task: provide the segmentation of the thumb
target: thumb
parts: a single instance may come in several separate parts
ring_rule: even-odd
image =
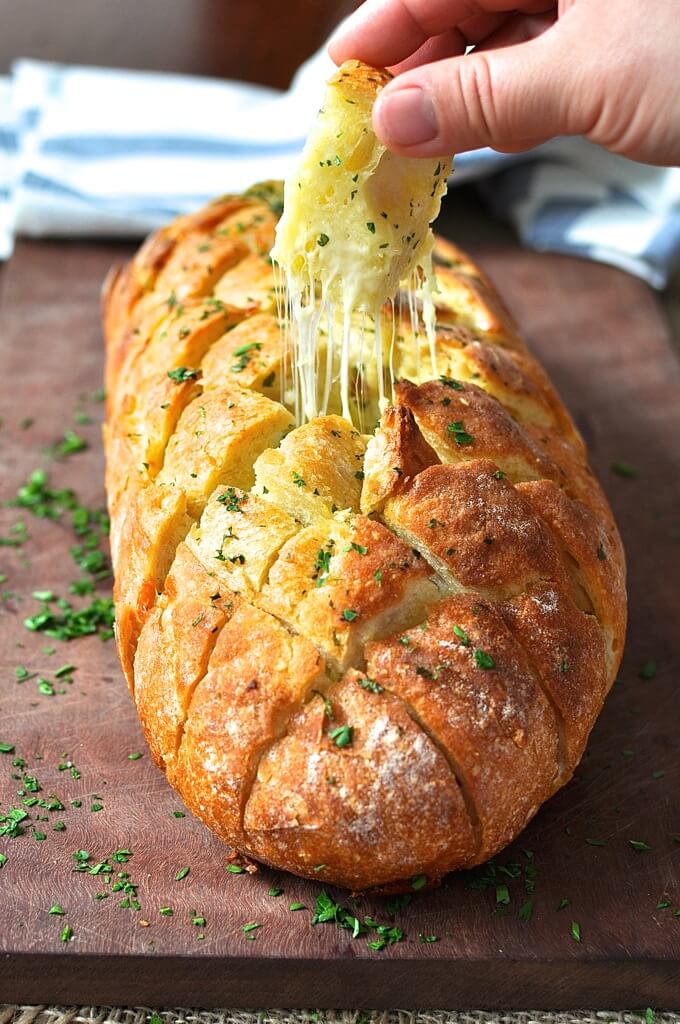
[[[373,119],[375,131],[383,143],[396,152],[417,157],[448,155],[486,146],[507,151],[523,150],[554,136],[576,134],[586,131],[592,120],[593,90],[581,84],[587,77],[579,73],[579,65],[571,45],[566,46],[556,33],[548,32],[528,42],[486,51],[482,50],[421,66],[396,77],[381,93],[374,106]]]

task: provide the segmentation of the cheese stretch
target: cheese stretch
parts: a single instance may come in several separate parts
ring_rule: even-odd
[[[449,161],[400,157],[382,145],[372,130],[372,103],[391,75],[352,60],[343,64],[328,83],[325,99],[306,144],[300,167],[285,184],[284,207],[271,256],[277,269],[282,319],[287,325],[288,374],[293,386],[292,402],[298,423],[336,409],[361,429],[365,429],[362,394],[367,388],[377,397],[379,412],[386,408],[391,393],[394,338],[394,303],[408,302],[415,333],[423,327],[428,337],[431,363],[426,376],[436,375],[431,224],[438,214],[449,171]]]

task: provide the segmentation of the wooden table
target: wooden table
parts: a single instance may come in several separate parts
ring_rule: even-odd
[[[499,888],[468,888],[479,876],[456,875],[437,891],[420,895],[394,919],[407,939],[380,952],[332,925],[309,925],[319,886],[265,869],[254,875],[228,873],[225,849],[193,818],[173,816],[182,807],[148,757],[128,759],[145,746],[110,643],[86,637],[44,654],[45,638],[25,630],[23,619],[39,607],[30,592],[49,588],[63,595],[76,573],[67,549],[74,542],[68,523],[38,520],[13,508],[1,510],[0,536],[16,539],[10,525],[23,518],[30,538],[20,547],[0,547],[1,592],[15,594],[0,601],[0,741],[16,746],[13,753],[0,753],[0,799],[4,808],[16,801],[22,770],[38,779],[44,796],[57,795],[66,809],[40,812],[50,820],[14,839],[0,837],[0,850],[9,858],[0,872],[0,997],[7,1001],[205,1006],[533,1008],[680,1007],[680,792],[680,368],[656,299],[644,285],[613,269],[564,257],[530,253],[477,222],[466,231],[462,196],[448,204],[442,230],[469,247],[496,281],[578,420],[618,518],[629,557],[630,631],[621,673],[574,781],[547,805],[498,864],[520,864],[520,878],[498,874]],[[40,452],[71,426],[77,407],[98,420],[102,406],[87,398],[100,384],[102,362],[97,290],[108,264],[132,251],[126,244],[21,243],[3,275],[0,320],[2,359],[0,469],[3,497],[9,498],[37,465],[48,468],[54,485],[74,487],[85,504],[102,502],[102,457],[97,424],[75,427],[91,443],[88,450],[55,464]],[[133,851],[128,864],[113,864],[138,886],[139,911],[120,908],[118,896],[96,901],[102,877],[73,871],[73,851],[87,850],[94,864],[121,848]],[[78,666],[63,694],[42,695],[36,679],[16,682],[17,665],[49,676],[64,662]],[[360,914],[391,922],[384,899],[360,899]],[[533,871],[536,875],[531,921],[519,919]],[[613,462],[629,463],[639,474],[634,480],[611,472]],[[81,775],[57,769],[70,758]],[[59,941],[65,923],[73,930],[73,941]],[[17,755],[27,759],[25,770],[11,766]],[[53,904],[61,904],[66,916],[49,915]],[[262,926],[249,934],[241,929],[248,921]]]

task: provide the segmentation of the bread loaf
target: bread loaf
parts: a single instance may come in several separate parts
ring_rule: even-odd
[[[270,183],[222,199],[152,235],[128,266],[111,274],[104,293],[108,408],[105,435],[119,653],[153,757],[191,810],[227,844],[267,864],[354,889],[409,885],[416,874],[433,883],[448,871],[483,862],[515,837],[547,798],[571,778],[619,665],[626,618],[624,553],[609,507],[587,464],[583,442],[550,383],[521,340],[516,325],[480,271],[454,245],[435,241],[436,375],[405,304],[395,303],[394,401],[380,416],[369,373],[364,373],[361,431],[340,415],[339,395],[332,393],[327,413],[296,427],[270,257],[282,190]]]

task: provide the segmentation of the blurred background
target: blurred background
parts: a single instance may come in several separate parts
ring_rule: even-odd
[[[0,0],[0,74],[7,74],[13,59],[19,56],[70,63],[178,72],[240,79],[286,89],[296,68],[321,45],[338,21],[358,5],[358,0],[112,0]]]
[[[297,69],[323,44],[339,21],[360,4],[357,0],[0,0],[0,76],[8,75],[17,58],[99,67],[173,73],[262,84],[285,91]],[[462,185],[472,153],[457,159],[456,187],[446,200],[438,228],[465,246],[498,242],[506,245],[518,236],[533,248],[572,252],[624,267],[661,287],[671,273],[670,311],[680,324],[678,274],[671,271],[680,247],[680,227],[665,208],[657,209],[655,196],[676,195],[680,185],[651,187],[649,174],[634,166],[624,184],[612,164],[593,168],[603,151],[590,155],[577,149],[558,158],[561,170],[529,162],[494,177],[490,187]],[[201,94],[185,93],[181,110],[168,98],[164,118],[150,92],[127,94],[128,108],[113,86],[108,94],[112,106],[102,105],[96,117],[86,114],[98,102],[79,84],[62,98],[61,107],[53,101],[57,93],[46,68],[39,102],[24,89],[11,96],[10,79],[0,79],[0,106],[5,95],[5,180],[0,180],[0,232],[11,233],[68,235],[107,233],[113,223],[100,212],[115,198],[120,209],[132,187],[123,181],[115,197],[116,175],[107,184],[104,164],[74,158],[73,136],[95,145],[90,135],[150,133],[229,139],[234,122],[220,101],[201,115]],[[162,193],[172,191],[163,173],[157,174],[158,198],[151,183],[134,181],[147,207],[164,206],[162,211],[129,231],[135,238],[184,209]],[[172,166],[180,182],[196,187],[191,209],[224,187],[183,170],[179,156]],[[43,117],[39,143],[23,145],[22,133],[35,122],[35,109],[52,110],[51,119]],[[83,227],[91,209],[99,212],[100,220],[90,228]],[[16,96],[20,96],[20,118],[10,123]],[[3,122],[0,109],[0,173],[2,169]],[[295,124],[301,141],[306,127],[300,118]],[[279,118],[271,113],[267,125],[280,127]],[[64,195],[86,196],[71,204]],[[306,81],[301,92],[311,94],[312,88]],[[53,211],[61,204],[65,211],[58,217]]]

